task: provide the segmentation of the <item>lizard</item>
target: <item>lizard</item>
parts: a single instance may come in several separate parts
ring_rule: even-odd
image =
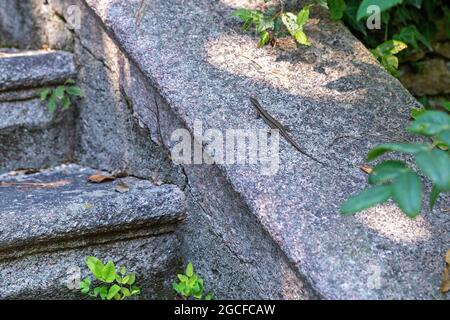
[[[254,97],[250,97],[250,100],[258,115],[260,117],[273,129],[277,129],[284,138],[298,151],[302,154],[319,163],[325,166],[327,166],[326,164],[305,152],[293,139],[288,133],[286,128],[266,111],[262,107],[258,100]]]

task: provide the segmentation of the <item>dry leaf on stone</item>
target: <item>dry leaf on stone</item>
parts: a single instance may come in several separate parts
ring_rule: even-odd
[[[360,165],[360,169],[364,172],[368,174],[371,174],[373,171],[373,167],[370,166],[366,164],[365,164],[361,166]]]
[[[448,250],[445,257],[446,265],[446,269],[445,267],[443,275],[442,277],[441,288],[441,292],[446,293],[450,291],[450,250]]]
[[[97,174],[93,174],[95,175],[92,175],[88,178],[88,182],[97,183],[101,183],[111,181],[113,181],[117,178],[113,175],[109,175]]]
[[[124,181],[120,180],[119,180],[114,188],[115,191],[121,193],[125,193],[130,191],[129,187]]]

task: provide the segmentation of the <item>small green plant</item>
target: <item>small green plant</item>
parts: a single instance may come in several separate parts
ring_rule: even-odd
[[[397,76],[398,63],[409,63],[412,67],[427,54],[433,52],[432,44],[438,37],[443,37],[441,30],[445,30],[446,39],[450,40],[450,8],[444,0],[315,0],[312,4],[305,7],[297,14],[284,11],[284,6],[268,6],[263,10],[237,9],[233,15],[239,17],[244,23],[242,30],[246,31],[253,25],[260,38],[258,48],[268,44],[275,46],[278,38],[291,35],[300,45],[311,45],[303,29],[309,18],[310,6],[319,5],[328,8],[331,19],[337,21],[341,20],[368,48],[372,48],[374,55],[391,74]],[[380,26],[369,30],[367,26],[367,19],[375,13],[369,9],[375,5],[380,9]]]
[[[286,12],[274,6],[271,6],[264,12],[260,10],[238,9],[232,14],[240,19],[244,22],[242,29],[246,31],[253,26],[260,38],[258,48],[270,43],[274,47],[278,38],[288,35],[292,36],[298,44],[309,46],[310,43],[303,29],[309,18],[310,6],[306,6],[296,14],[290,12]]]
[[[62,105],[63,109],[68,109],[71,105],[71,96],[76,97],[84,97],[84,93],[83,93],[82,89],[75,85],[75,81],[69,78],[64,84],[59,86],[54,89],[46,88],[42,89],[39,94],[42,101],[47,100],[47,107],[49,112],[52,113],[56,111],[58,105]]]
[[[388,152],[398,152],[413,155],[417,166],[421,171],[432,183],[432,189],[430,197],[430,207],[433,208],[440,194],[446,192],[450,192],[450,115],[444,112],[436,111],[422,111],[415,114],[415,119],[408,128],[409,132],[431,138],[432,142],[416,144],[396,143],[382,144],[371,150],[368,155],[368,160],[371,161]],[[373,186],[352,197],[341,206],[341,214],[351,214],[385,202],[391,198],[395,201],[406,215],[413,218],[421,212],[422,204],[423,185],[420,176],[404,162],[396,160],[389,160],[376,165],[369,177],[369,184]]]
[[[397,54],[408,47],[404,42],[397,40],[389,40],[379,45],[374,49],[371,50],[372,53],[377,59],[387,70],[390,73],[396,77],[398,76],[399,61],[396,55]]]
[[[114,262],[111,260],[104,264],[97,258],[92,256],[86,257],[86,264],[95,278],[100,284],[99,286],[95,287],[91,290],[92,281],[89,276],[80,282],[80,289],[82,293],[95,298],[99,297],[103,300],[123,300],[135,296],[139,296],[141,291],[135,284],[136,280],[136,276],[135,273],[127,273],[127,269],[123,266],[119,268],[119,272],[117,272]]]
[[[189,262],[185,270],[185,274],[179,274],[177,275],[179,282],[174,282],[172,286],[176,293],[181,297],[185,299],[193,298],[199,300],[213,300],[213,294],[209,293],[204,296],[204,289],[203,280],[198,274],[194,272],[193,264]]]

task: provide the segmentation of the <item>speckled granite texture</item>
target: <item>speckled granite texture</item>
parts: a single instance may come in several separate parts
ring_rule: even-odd
[[[311,38],[312,47],[289,50],[267,48],[256,49],[257,38],[239,32],[239,22],[230,15],[236,1],[194,1],[152,0],[140,25],[136,24],[135,14],[139,1],[99,0],[85,0],[129,58],[149,80],[184,126],[192,131],[194,120],[203,120],[204,129],[265,128],[264,122],[255,119],[248,100],[249,95],[255,95],[271,114],[290,127],[293,136],[305,150],[327,163],[325,167],[299,154],[288,143],[281,141],[281,168],[275,176],[262,176],[256,166],[218,165],[219,170],[245,208],[234,216],[239,220],[239,214],[252,215],[268,236],[279,249],[292,269],[318,297],[346,299],[415,298],[441,298],[438,289],[443,263],[442,257],[450,243],[450,217],[442,212],[447,199],[443,199],[433,213],[426,212],[416,220],[408,220],[391,202],[356,216],[343,218],[338,213],[339,205],[354,192],[366,186],[366,176],[356,167],[363,163],[365,154],[375,143],[402,139],[410,108],[416,105],[414,98],[393,78],[382,69],[369,53],[341,24],[329,22],[321,12],[315,12],[306,29]],[[211,189],[196,184],[206,212],[214,198]],[[251,246],[247,254],[252,257]]]
[[[64,83],[67,79],[76,77],[76,69],[73,55],[71,53],[59,51],[11,51],[9,52],[0,52],[0,91],[17,89],[21,89],[29,87],[42,87],[51,85]]]
[[[75,131],[75,116],[74,107],[64,110],[60,107],[53,113],[47,112],[47,102],[39,100],[39,91],[44,88],[63,83],[68,79],[77,77],[74,57],[71,53],[58,51],[27,50],[23,51],[3,48],[0,52],[0,173],[19,168],[41,168],[59,164],[73,159]]]
[[[0,282],[2,289],[1,298],[81,298],[76,290],[69,290],[66,284],[74,267],[79,269],[80,275],[87,275],[87,269],[84,264],[85,256],[96,255],[103,259],[107,258],[114,259],[117,264],[125,263],[132,270],[138,272],[143,292],[142,298],[171,298],[170,275],[175,273],[180,264],[179,241],[174,233],[178,225],[185,217],[186,206],[184,193],[174,185],[155,186],[151,182],[130,177],[120,179],[128,186],[128,191],[117,192],[119,180],[100,184],[87,183],[87,178],[97,171],[76,165],[64,165],[32,174],[9,173],[0,176]]]

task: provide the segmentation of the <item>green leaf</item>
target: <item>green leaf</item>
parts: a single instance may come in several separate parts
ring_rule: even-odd
[[[108,288],[106,286],[102,286],[100,289],[99,293],[102,300],[106,300],[108,296]]]
[[[232,15],[239,18],[245,22],[252,18],[253,16],[253,12],[255,11],[251,10],[242,8],[240,9],[238,9],[233,12]]]
[[[81,291],[83,294],[87,294],[89,292],[91,283],[91,279],[90,278],[86,278],[80,282],[80,287]]]
[[[62,100],[63,105],[63,109],[66,109],[70,107],[71,103],[70,98],[68,96],[64,96]]]
[[[131,273],[127,276],[130,278],[128,278],[126,283],[129,285],[133,285],[135,283],[136,277],[135,273]]]
[[[111,259],[104,267],[102,272],[103,278],[102,280],[107,283],[111,283],[115,281],[116,276],[116,272],[114,263]]]
[[[96,297],[100,295],[101,288],[99,287],[95,287],[97,288],[94,288],[92,296]]]
[[[270,40],[270,36],[269,32],[265,31],[264,31],[260,33],[260,40],[258,44],[258,48],[265,46]]]
[[[122,276],[126,274],[127,270],[126,267],[122,266],[120,269],[120,273]]]
[[[186,268],[185,272],[188,277],[192,277],[194,272],[193,265],[193,264],[189,262]]]
[[[385,11],[397,5],[402,3],[402,0],[363,0],[358,9],[357,16],[357,20],[360,20],[367,17],[372,13],[368,13],[367,11],[368,7],[374,5],[378,6],[380,8],[381,12]]]
[[[53,94],[56,98],[57,99],[59,100],[63,98],[65,91],[65,87],[63,86],[59,86],[54,90]]]
[[[214,296],[212,293],[208,293],[205,297],[204,300],[208,301],[213,300]]]
[[[432,46],[431,44],[425,36],[421,33],[419,31],[415,25],[411,25],[401,29],[400,33],[393,36],[394,39],[402,41],[418,50],[420,49],[419,46],[418,42],[420,42],[424,45],[430,50],[432,50]]]
[[[309,18],[310,10],[310,6],[304,6],[306,7],[302,8],[297,15],[296,22],[298,27],[301,28],[308,22]]]
[[[444,131],[439,133],[437,136],[439,140],[443,142],[446,146],[450,148],[450,130],[446,131]]]
[[[102,277],[102,272],[104,267],[102,262],[97,258],[92,256],[88,256],[86,259],[86,264],[91,272],[95,277],[96,279],[100,280]]]
[[[343,18],[346,6],[345,0],[328,0],[327,2],[330,14],[330,18],[335,21],[339,20]]]
[[[75,84],[75,81],[72,79],[68,79],[67,81],[66,79],[65,85],[71,85]]]
[[[187,282],[189,278],[187,276],[182,274],[179,274],[177,275],[178,279],[182,282]]]
[[[274,27],[274,21],[271,17],[263,16],[259,21],[259,22],[256,28],[256,32],[260,33],[269,29],[273,29]]]
[[[432,190],[430,196],[430,208],[432,211],[434,207],[441,192],[435,185],[433,185]]]
[[[387,152],[399,152],[413,154],[428,150],[430,148],[426,145],[413,144],[395,143],[389,143],[387,144],[382,144],[377,146],[370,151],[367,158],[369,161],[373,160]]]
[[[106,298],[109,300],[113,299],[116,295],[118,293],[121,291],[121,287],[115,284],[110,287]]]
[[[413,108],[411,111],[411,116],[413,119],[417,119],[417,117],[418,117],[428,111],[426,110],[428,109],[426,109],[422,107],[423,108]]]
[[[355,213],[374,206],[385,202],[391,197],[392,193],[392,189],[390,185],[381,185],[373,187],[364,190],[348,199],[341,207],[340,213],[345,215]]]
[[[369,177],[369,183],[374,185],[389,182],[391,182],[398,176],[409,170],[408,166],[404,162],[393,160],[382,162],[382,163],[376,166],[372,172]]]
[[[50,89],[48,88],[46,88],[39,91],[40,98],[42,101],[46,100],[50,92]]]
[[[299,31],[299,27],[297,23],[297,18],[293,13],[287,12],[288,13],[283,13],[281,17],[283,23],[291,35],[292,36],[294,37],[298,29]]]
[[[53,94],[49,99],[47,104],[47,108],[49,113],[53,113],[55,112],[57,107],[57,103],[56,99]]]
[[[69,95],[74,96],[80,97],[84,97],[84,93],[81,88],[80,88],[76,86],[71,86],[66,88],[66,91]]]
[[[130,297],[131,295],[131,293],[129,289],[124,287],[123,288],[122,286],[121,291],[124,297]]]
[[[418,175],[415,172],[409,171],[398,176],[392,186],[392,195],[393,199],[397,202],[399,206],[405,214],[412,218],[417,216],[421,212],[422,200],[422,196],[423,188],[422,183]]]
[[[303,45],[310,46],[311,44],[308,39],[307,35],[301,30],[298,30],[295,34],[295,39],[298,43]]]
[[[404,50],[408,47],[404,42],[397,40],[388,40],[379,45],[375,48],[375,54],[376,58],[389,55],[394,55]]]
[[[429,136],[435,135],[443,131],[450,130],[450,116],[444,112],[434,111],[428,111],[421,115],[408,127],[408,131],[419,134]]]
[[[450,155],[446,152],[441,150],[435,149],[422,152],[416,155],[416,162],[419,167],[424,173],[436,186],[439,190],[444,191],[450,191]]]
[[[141,289],[136,286],[132,286],[131,289],[131,295],[133,296],[142,294],[141,293]]]
[[[450,101],[444,101],[442,104],[443,108],[447,109],[446,110],[450,112]]]

